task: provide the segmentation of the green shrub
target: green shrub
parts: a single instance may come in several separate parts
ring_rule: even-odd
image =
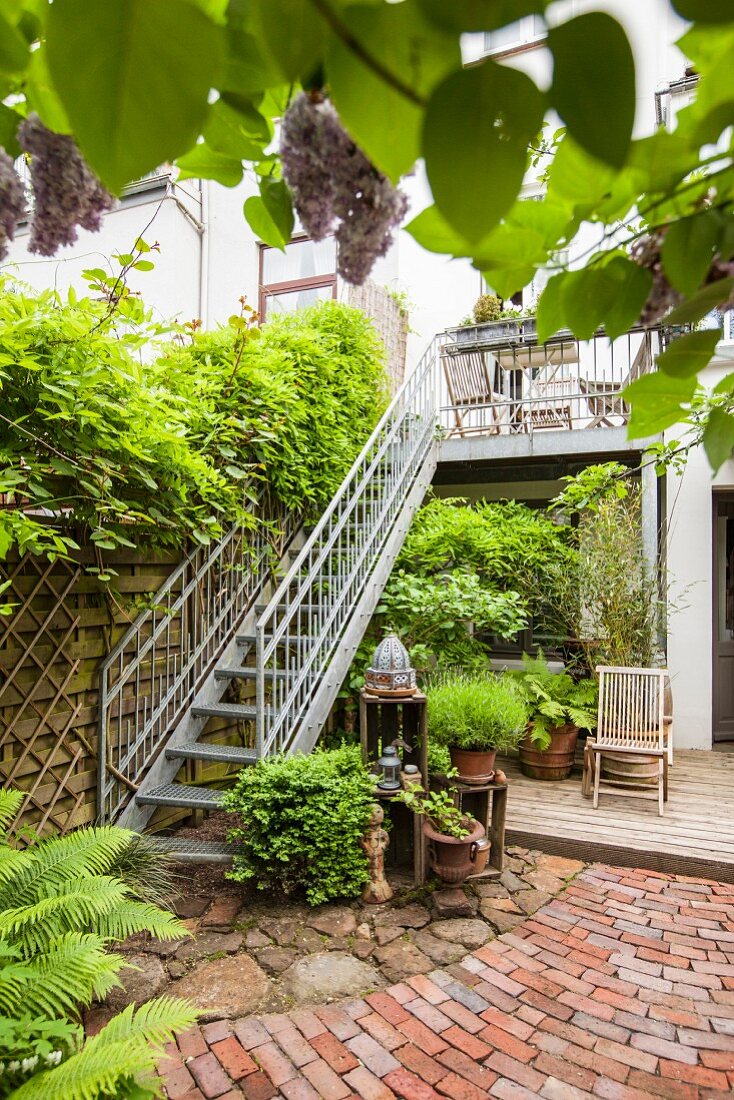
[[[237,881],[254,881],[259,889],[275,889],[288,894],[301,889],[310,905],[317,905],[334,898],[356,896],[368,879],[367,858],[359,843],[369,821],[373,790],[358,746],[344,746],[335,750],[262,760],[241,772],[234,788],[224,798],[223,807],[240,818],[240,824],[231,831],[230,838],[241,843],[245,850],[236,856],[230,877]]]
[[[475,303],[473,309],[473,315],[475,323],[480,324],[496,321],[500,318],[501,312],[501,304],[500,300],[496,295],[490,294],[482,294]]]
[[[559,524],[544,512],[513,501],[469,503],[465,498],[438,498],[431,501],[418,512],[412,524],[397,563],[407,573],[425,576],[449,573],[459,570],[475,572],[485,588],[494,593],[517,593],[537,624],[555,631],[559,626],[559,610],[563,604],[568,579],[574,576],[577,568],[577,554],[570,525]]]
[[[482,751],[493,748],[504,751],[517,747],[524,734],[528,719],[528,708],[513,684],[506,676],[476,675],[457,672],[439,677],[427,690],[429,736],[439,744],[472,751]]]
[[[13,545],[33,553],[64,554],[83,541],[105,550],[121,547],[181,547],[191,539],[205,544],[243,514],[243,506],[260,486],[286,507],[319,513],[333,494],[386,406],[387,395],[383,348],[370,322],[359,310],[331,301],[251,329],[238,317],[213,332],[183,336],[164,346],[151,342],[149,330],[116,330],[103,302],[24,291],[7,278],[0,278],[0,401],[5,419],[0,424],[0,493],[9,493],[24,507],[46,511],[44,522],[21,510],[0,509],[0,560]]]
[[[189,1004],[176,998],[158,998],[136,1009],[131,1004],[97,1035],[85,1042],[78,1023],[79,1009],[119,985],[118,974],[126,964],[123,956],[109,951],[110,945],[143,930],[167,941],[183,937],[188,931],[173,915],[144,900],[134,884],[144,870],[136,865],[137,834],[116,827],[84,828],[64,836],[45,839],[22,851],[11,847],[4,830],[20,809],[24,795],[14,791],[0,791],[0,1050],[7,1061],[7,1072],[0,1074],[0,1095],[27,1100],[87,1100],[105,1096],[145,1098],[154,1094],[136,1082],[140,1074],[149,1074],[174,1032],[188,1029],[197,1017]],[[142,859],[148,873],[155,871],[149,852]],[[127,878],[115,877],[113,867]]]
[[[505,638],[510,638],[527,625],[527,614],[521,598],[516,592],[495,592],[488,589],[476,574],[457,569],[452,573],[429,576],[412,575],[404,570],[397,570],[390,579],[376,611],[379,620],[397,633],[409,651],[415,667],[422,670],[436,663],[440,665],[482,665],[486,663],[486,651],[468,630],[470,622],[475,632],[484,631]]]

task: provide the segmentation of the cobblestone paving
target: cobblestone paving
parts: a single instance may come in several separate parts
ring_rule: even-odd
[[[734,1093],[734,886],[648,872],[593,865],[582,872],[563,893],[512,929],[454,963],[347,1002],[275,1014],[209,1022],[181,1037],[159,1069],[170,1099],[330,1100],[403,1098],[407,1100],[478,1100],[487,1096],[510,1100],[539,1096],[554,1100],[591,1096],[619,1100],[659,1097],[675,1100],[714,1100]]]

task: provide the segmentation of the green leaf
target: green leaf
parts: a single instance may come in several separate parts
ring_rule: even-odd
[[[696,322],[704,317],[718,306],[726,302],[734,290],[734,278],[730,277],[716,281],[705,286],[674,309],[665,319],[665,323],[675,325]]]
[[[132,265],[135,270],[144,271],[149,271],[154,269],[155,265],[152,261],[140,259]]]
[[[189,152],[178,158],[177,163],[179,170],[178,180],[182,181],[189,178],[200,178],[211,179],[228,187],[233,187],[241,182],[243,171],[241,161],[212,149],[205,143],[199,143]]]
[[[671,0],[673,8],[685,19],[706,24],[729,23],[732,19],[732,9],[731,0]]]
[[[721,408],[713,408],[709,413],[703,434],[702,441],[708,459],[714,473],[718,471],[722,464],[730,458],[734,449],[734,417],[728,412]]]
[[[582,217],[594,210],[597,205],[610,191],[615,180],[615,172],[591,156],[567,134],[560,143],[551,167],[547,194],[549,199],[571,207]]]
[[[278,71],[270,60],[266,59],[258,39],[252,34],[238,26],[227,27],[227,60],[222,85],[224,89],[241,94],[251,94],[259,92],[278,83],[282,79]]]
[[[474,265],[482,271],[488,283],[501,298],[508,298],[530,282],[535,272],[536,259],[539,263],[547,258],[541,233],[534,229],[513,225],[508,222],[500,225],[482,241],[475,250]]]
[[[477,32],[494,30],[516,21],[527,15],[544,12],[550,0],[449,0],[418,0],[426,15],[438,25],[460,32]]]
[[[710,268],[714,252],[720,236],[721,224],[719,215],[714,211],[704,211],[690,217],[681,219],[672,224],[665,235],[661,250],[661,256],[664,270],[673,286],[684,294],[690,295],[696,291]]]
[[[403,228],[424,248],[428,251],[461,256],[470,254],[471,250],[469,243],[448,224],[436,206],[432,205],[423,211]]]
[[[72,128],[65,110],[54,87],[48,70],[46,45],[42,43],[33,53],[26,76],[25,87],[29,107],[36,112],[48,128],[59,133],[70,133]]]
[[[3,104],[0,104],[0,145],[4,148],[8,155],[14,159],[21,155],[21,150],[16,138],[16,133],[22,118],[13,110]]]
[[[208,146],[215,151],[233,159],[242,160],[260,160],[264,155],[264,148],[270,141],[272,136],[266,121],[250,103],[250,111],[245,115],[241,110],[235,110],[225,99],[221,99],[212,106],[203,131],[204,138]]]
[[[696,375],[704,368],[713,356],[716,346],[722,337],[719,329],[709,329],[689,333],[672,340],[666,349],[657,359],[658,368],[669,376],[677,378],[688,378]]]
[[[80,146],[93,169],[110,189],[118,193],[125,184],[193,147],[207,111],[209,90],[216,83],[223,54],[223,33],[201,10],[184,0],[174,4],[166,0],[55,0],[48,10],[46,46],[50,73]]]
[[[687,412],[683,406],[690,403],[696,390],[696,378],[675,378],[661,372],[646,375],[634,382],[623,391],[622,396],[632,407],[628,430],[629,438],[645,437],[659,433],[683,420]]]
[[[250,28],[268,63],[276,70],[283,81],[295,81],[309,76],[316,68],[322,59],[325,48],[327,27],[315,6],[308,0],[251,0],[249,11]]]
[[[572,273],[566,272],[561,272],[550,279],[543,290],[537,304],[536,313],[536,330],[538,343],[543,343],[553,335],[566,326],[564,307],[564,291],[565,285]]]
[[[290,193],[285,183],[265,177],[260,182],[260,196],[253,196],[247,199],[244,205],[244,211],[247,222],[259,238],[267,244],[282,250],[291,238],[294,222]]]
[[[609,336],[613,339],[626,332],[637,319],[650,291],[652,279],[649,273],[622,256],[614,256],[609,261],[571,272],[563,285],[563,314],[568,325],[579,339],[589,339],[600,325],[605,325]]]
[[[533,82],[523,73],[489,61],[453,74],[436,88],[428,104],[423,131],[423,147],[429,180],[437,206],[449,224],[473,242],[478,242],[490,232],[512,205],[522,184],[527,164],[527,145],[541,125],[545,100]]]
[[[618,168],[624,164],[631,138],[635,111],[635,69],[632,49],[622,26],[607,13],[590,11],[549,30],[548,42],[553,55],[554,69],[550,98],[552,104],[566,124],[571,135],[588,152],[603,162]],[[602,101],[604,105],[602,118],[599,108]]]
[[[420,155],[420,134],[423,117],[421,105],[413,97],[426,100],[441,78],[462,66],[458,37],[446,34],[422,18],[414,2],[397,4],[361,5],[345,8],[342,21],[363,49],[410,91],[410,97],[377,75],[338,34],[331,37],[327,59],[327,74],[331,95],[343,122],[358,145],[373,162],[395,182],[411,168]]]
[[[31,56],[28,44],[16,26],[0,10],[0,70],[12,73],[20,73],[28,66]]]

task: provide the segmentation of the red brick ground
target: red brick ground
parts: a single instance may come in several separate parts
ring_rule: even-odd
[[[539,1096],[552,1100],[591,1096],[615,1100],[715,1100],[734,1094],[734,885],[599,866],[584,871],[559,897],[515,929],[444,970],[436,970],[346,1004],[207,1024],[182,1037],[159,1069],[170,1100],[320,1100],[386,1100],[395,1096],[407,1100],[479,1100],[487,1096],[510,1100]]]

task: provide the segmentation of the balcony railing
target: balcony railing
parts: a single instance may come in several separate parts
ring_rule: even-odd
[[[569,332],[560,332],[541,345],[537,341],[534,322],[529,319],[468,327],[447,332],[440,347],[443,391],[441,398],[440,423],[449,436],[531,433],[547,429],[566,430],[625,426],[630,412],[621,395],[626,386],[654,369],[656,358],[665,344],[661,329],[635,329],[613,340],[600,331],[589,340],[581,342]]]

